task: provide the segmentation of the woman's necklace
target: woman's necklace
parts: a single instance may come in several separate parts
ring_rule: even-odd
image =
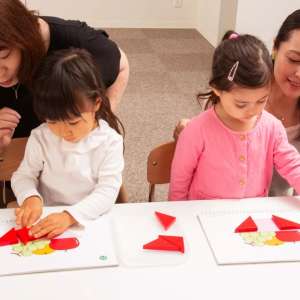
[[[18,98],[18,90],[19,92],[20,83],[19,83],[15,86],[11,88],[14,90],[16,101]]]

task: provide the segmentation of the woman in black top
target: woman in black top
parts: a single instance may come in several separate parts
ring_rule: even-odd
[[[108,36],[106,32],[101,30],[96,30],[79,21],[68,21],[53,17],[38,17],[31,12],[18,0],[0,0],[0,149],[9,143],[12,136],[17,137],[29,136],[31,130],[40,123],[35,114],[32,107],[32,96],[30,92],[30,88],[36,69],[45,55],[55,50],[73,47],[86,49],[92,54],[101,72],[113,112],[114,111],[126,87],[129,74],[129,68],[126,56]]]

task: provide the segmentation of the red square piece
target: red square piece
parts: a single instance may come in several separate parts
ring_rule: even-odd
[[[272,220],[280,230],[298,229],[300,229],[300,224],[297,223],[280,217],[273,215],[272,216]]]
[[[250,216],[242,222],[235,230],[236,233],[246,232],[250,232],[257,231],[257,227],[253,220],[251,216]]]
[[[280,241],[287,242],[295,242],[300,241],[300,232],[298,231],[277,231],[276,234],[276,238],[280,240]]]
[[[159,234],[159,238],[163,238],[164,239],[170,243],[174,244],[180,252],[184,253],[184,241],[183,237],[179,236],[160,235]]]
[[[174,236],[170,236],[160,235],[157,239],[150,242],[144,245],[143,244],[143,249],[156,250],[174,251],[178,251],[184,253],[184,246],[183,239],[182,237]]]
[[[156,211],[155,214],[159,221],[163,226],[166,231],[175,221],[176,219],[176,217],[162,213]]]
[[[15,229],[13,228],[7,232],[1,237],[0,238],[0,246],[4,246],[16,244],[18,243],[18,240]]]
[[[178,251],[178,247],[175,245],[162,238],[157,238],[157,239],[150,242],[144,245],[143,244],[143,249],[156,250],[176,251]]]

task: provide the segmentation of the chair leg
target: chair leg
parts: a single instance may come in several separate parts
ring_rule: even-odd
[[[127,203],[129,202],[128,198],[128,194],[125,188],[124,184],[122,184],[122,185],[119,192],[116,202],[117,203]]]
[[[149,202],[153,202],[154,198],[155,189],[155,185],[150,183],[149,186],[149,193],[148,200]]]

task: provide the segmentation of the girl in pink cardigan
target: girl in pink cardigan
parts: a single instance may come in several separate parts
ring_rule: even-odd
[[[286,132],[280,121],[264,110],[270,92],[272,73],[272,62],[268,51],[263,43],[252,35],[239,35],[229,31],[214,53],[211,79],[209,83],[212,88],[211,92],[197,95],[201,101],[208,98],[207,106],[211,107],[190,121],[179,137],[172,165],[169,195],[169,200],[224,199],[235,199],[251,197],[262,197],[267,196],[272,177],[273,167],[300,193],[300,156],[295,148],[288,143]]]

